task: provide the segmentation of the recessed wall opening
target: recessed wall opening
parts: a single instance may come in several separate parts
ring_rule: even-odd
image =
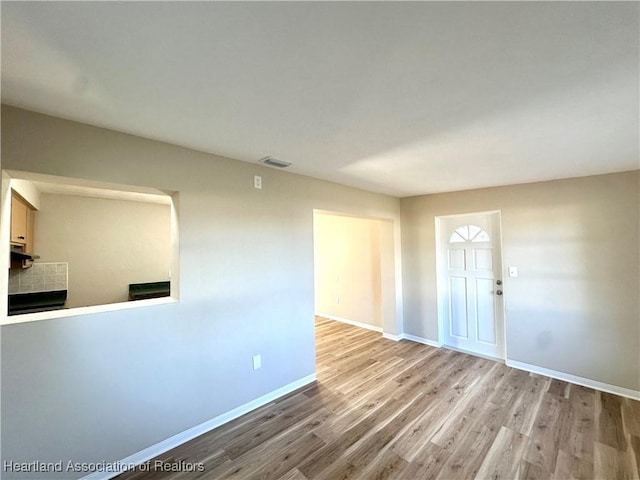
[[[1,260],[6,272],[1,281],[2,323],[14,323],[143,306],[178,300],[178,218],[177,213],[178,193],[146,187],[113,184],[25,172],[2,171],[2,219],[0,223],[0,241],[6,253]]]

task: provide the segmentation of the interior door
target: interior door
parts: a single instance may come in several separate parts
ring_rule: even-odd
[[[439,254],[440,272],[439,281],[443,338],[444,344],[466,351],[496,358],[504,358],[504,342],[503,299],[499,212],[440,218],[440,250]]]

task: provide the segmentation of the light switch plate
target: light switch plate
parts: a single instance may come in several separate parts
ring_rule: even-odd
[[[509,276],[512,277],[518,277],[518,267],[514,266],[510,266],[509,269]]]
[[[256,370],[261,368],[261,355],[254,355],[253,358],[253,369]]]

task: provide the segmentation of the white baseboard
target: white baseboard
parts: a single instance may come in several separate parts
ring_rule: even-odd
[[[442,346],[436,342],[425,338],[405,333],[397,335],[392,334],[388,333],[383,333],[383,338],[389,339],[394,341],[407,340],[431,346],[438,348]]]
[[[435,341],[431,340],[421,337],[405,333],[401,336],[405,339],[430,346],[438,348],[440,348],[442,345]]]
[[[383,328],[360,322],[336,316],[323,313],[317,313],[314,315],[321,317],[327,318],[333,320],[343,323],[362,328],[374,331],[381,333]]]
[[[437,342],[417,336],[405,333],[400,335],[396,335],[383,333],[383,337],[391,340],[398,341],[404,339],[431,346],[438,348],[442,347],[486,358],[493,361],[504,362],[507,366],[565,381],[575,384],[626,397],[636,400],[640,400],[640,391],[630,389],[570,374],[549,369],[513,360],[504,360],[485,356],[455,348],[441,345]]]
[[[506,365],[515,368],[561,380],[602,391],[630,398],[636,400],[640,400],[640,391],[630,389],[578,376],[541,367],[513,360],[506,360]]]
[[[120,461],[112,462],[111,465],[122,466],[129,468],[142,464],[182,444],[214,429],[249,412],[298,389],[316,380],[316,373],[289,384],[232,410],[153,445]],[[107,480],[115,477],[124,471],[106,472],[100,471],[85,476],[80,480]]]
[[[395,341],[399,341],[404,339],[404,335],[403,334],[399,335],[396,335],[388,333],[383,333],[383,338]]]

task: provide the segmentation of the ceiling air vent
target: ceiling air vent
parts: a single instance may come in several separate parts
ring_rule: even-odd
[[[279,168],[286,168],[293,164],[289,163],[291,162],[287,162],[273,158],[273,157],[268,156],[263,158],[259,161],[267,165]]]

